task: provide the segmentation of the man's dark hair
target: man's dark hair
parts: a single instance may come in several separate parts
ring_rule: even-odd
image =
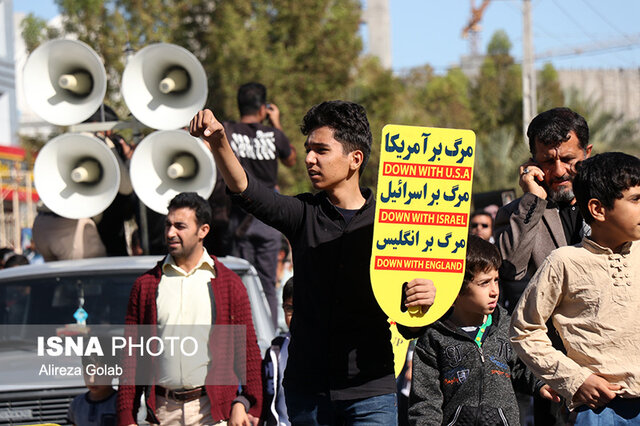
[[[293,298],[293,294],[294,288],[293,289],[294,278],[292,277],[288,279],[283,288],[282,297],[283,304],[286,300]]]
[[[27,257],[23,255],[18,254],[14,254],[14,255],[8,258],[4,265],[5,268],[9,268],[18,266],[29,265],[30,263]]]
[[[301,127],[301,131],[303,135],[309,135],[312,131],[325,126],[331,128],[334,132],[333,137],[342,144],[344,153],[349,153],[359,149],[364,156],[360,171],[361,176],[368,161],[371,152],[372,136],[365,108],[358,104],[344,101],[337,100],[335,101],[328,101],[314,106],[305,114]]]
[[[586,159],[577,164],[577,174],[574,179],[573,188],[578,206],[585,221],[589,224],[595,220],[588,209],[588,200],[597,199],[607,209],[613,209],[615,200],[623,197],[622,192],[632,187],[640,185],[640,161],[637,157],[619,152],[608,152]]]
[[[0,268],[4,266],[5,262],[12,256],[16,253],[15,252],[12,248],[7,247],[4,247],[0,248]]]
[[[194,210],[198,227],[206,224],[211,225],[212,212],[209,203],[203,198],[195,192],[182,192],[175,196],[170,202],[168,206],[169,211],[181,208],[189,208]]]
[[[259,111],[261,106],[266,104],[267,89],[264,85],[255,82],[251,82],[242,85],[238,90],[237,97],[238,108],[241,116],[251,115],[255,114]]]
[[[535,145],[536,140],[545,146],[554,147],[570,139],[569,131],[574,131],[579,141],[581,149],[585,150],[589,144],[589,129],[586,120],[579,114],[566,107],[557,107],[541,113],[534,118],[528,126],[527,133],[531,155],[535,155]]]
[[[474,235],[469,235],[467,242],[467,250],[466,257],[465,272],[462,285],[460,290],[460,294],[464,293],[467,288],[469,283],[474,279],[477,274],[484,272],[488,272],[493,269],[497,270],[500,268],[502,261],[498,248],[493,244],[481,238]]]
[[[290,251],[290,245],[287,239],[283,234],[281,237],[281,244],[280,251],[282,251],[284,252],[284,256],[283,261],[286,260],[289,255]]]

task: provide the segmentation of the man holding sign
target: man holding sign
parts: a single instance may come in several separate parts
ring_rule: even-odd
[[[191,134],[202,138],[209,146],[234,200],[261,220],[281,231],[291,241],[295,274],[294,291],[294,316],[291,327],[292,336],[284,382],[289,416],[292,424],[332,424],[336,423],[393,425],[397,420],[393,357],[387,317],[376,302],[371,286],[369,271],[372,243],[375,203],[372,190],[359,187],[359,179],[370,155],[372,137],[364,108],[358,104],[341,101],[329,101],[312,107],[303,119],[302,133],[306,135],[306,163],[308,175],[317,194],[306,193],[291,197],[267,191],[257,182],[249,178],[233,153],[222,126],[209,109],[199,112],[191,122]],[[406,285],[406,307],[428,309],[434,302],[435,288],[431,280],[415,278]]]

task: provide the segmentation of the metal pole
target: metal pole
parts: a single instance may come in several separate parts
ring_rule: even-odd
[[[140,242],[144,255],[148,255],[150,253],[149,240],[148,217],[147,212],[147,208],[141,200],[137,197],[139,205],[139,219],[140,223],[138,224],[139,228]],[[138,145],[142,139],[142,127],[140,122],[134,119],[132,127],[134,131],[133,138],[134,146]]]
[[[527,128],[530,122],[537,114],[536,71],[535,73],[534,54],[533,41],[531,25],[531,0],[523,0],[523,56],[522,73],[523,95],[523,141],[528,145],[526,133]]]
[[[6,227],[5,220],[5,200],[4,193],[2,176],[2,172],[0,170],[0,230],[0,247],[6,247],[7,245]]]
[[[21,228],[19,206],[19,187],[17,181],[13,185],[13,206],[14,228],[14,251],[19,254],[23,253],[22,252],[21,241]]]
[[[146,207],[142,201],[138,199],[139,203],[139,210],[140,222],[139,226],[140,230],[141,246],[142,246],[143,254],[148,255],[149,253],[149,232],[148,227],[147,212]]]
[[[24,170],[26,185],[26,191],[27,219],[27,223],[28,227],[32,228],[34,220],[34,209],[32,197],[33,195],[32,186],[33,184],[31,176],[31,172],[28,170]]]

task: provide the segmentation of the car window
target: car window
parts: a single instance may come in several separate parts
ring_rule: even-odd
[[[113,275],[89,275],[57,276],[5,282],[0,286],[0,297],[1,317],[0,324],[56,324],[77,323],[74,314],[81,306],[88,315],[86,319],[86,324],[123,324],[130,290],[136,276],[131,274],[115,274]]]
[[[124,323],[131,288],[136,279],[154,264],[145,265],[140,269],[120,270],[106,263],[103,270],[86,272],[79,268],[73,271],[64,270],[54,276],[55,272],[44,275],[25,275],[14,278],[0,278],[0,325],[49,325],[76,324],[74,314],[81,305],[87,313],[86,325],[120,325]],[[262,351],[266,350],[275,334],[265,297],[258,278],[254,270],[231,263],[234,271],[240,276],[246,287],[250,300],[254,327],[258,338],[258,343]]]

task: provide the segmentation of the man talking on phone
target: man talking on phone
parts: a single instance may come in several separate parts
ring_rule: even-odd
[[[577,207],[572,184],[576,171],[575,167],[577,163],[589,157],[592,147],[589,143],[589,130],[585,118],[568,108],[555,108],[536,115],[527,129],[531,158],[519,167],[519,183],[524,195],[499,209],[495,221],[495,240],[503,258],[500,277],[505,306],[511,313],[530,279],[550,252],[562,246],[577,244],[589,230]],[[558,411],[560,406],[541,408],[536,400],[536,424],[564,424]],[[550,336],[553,341],[560,342],[556,336]],[[553,417],[540,418],[545,414]]]

